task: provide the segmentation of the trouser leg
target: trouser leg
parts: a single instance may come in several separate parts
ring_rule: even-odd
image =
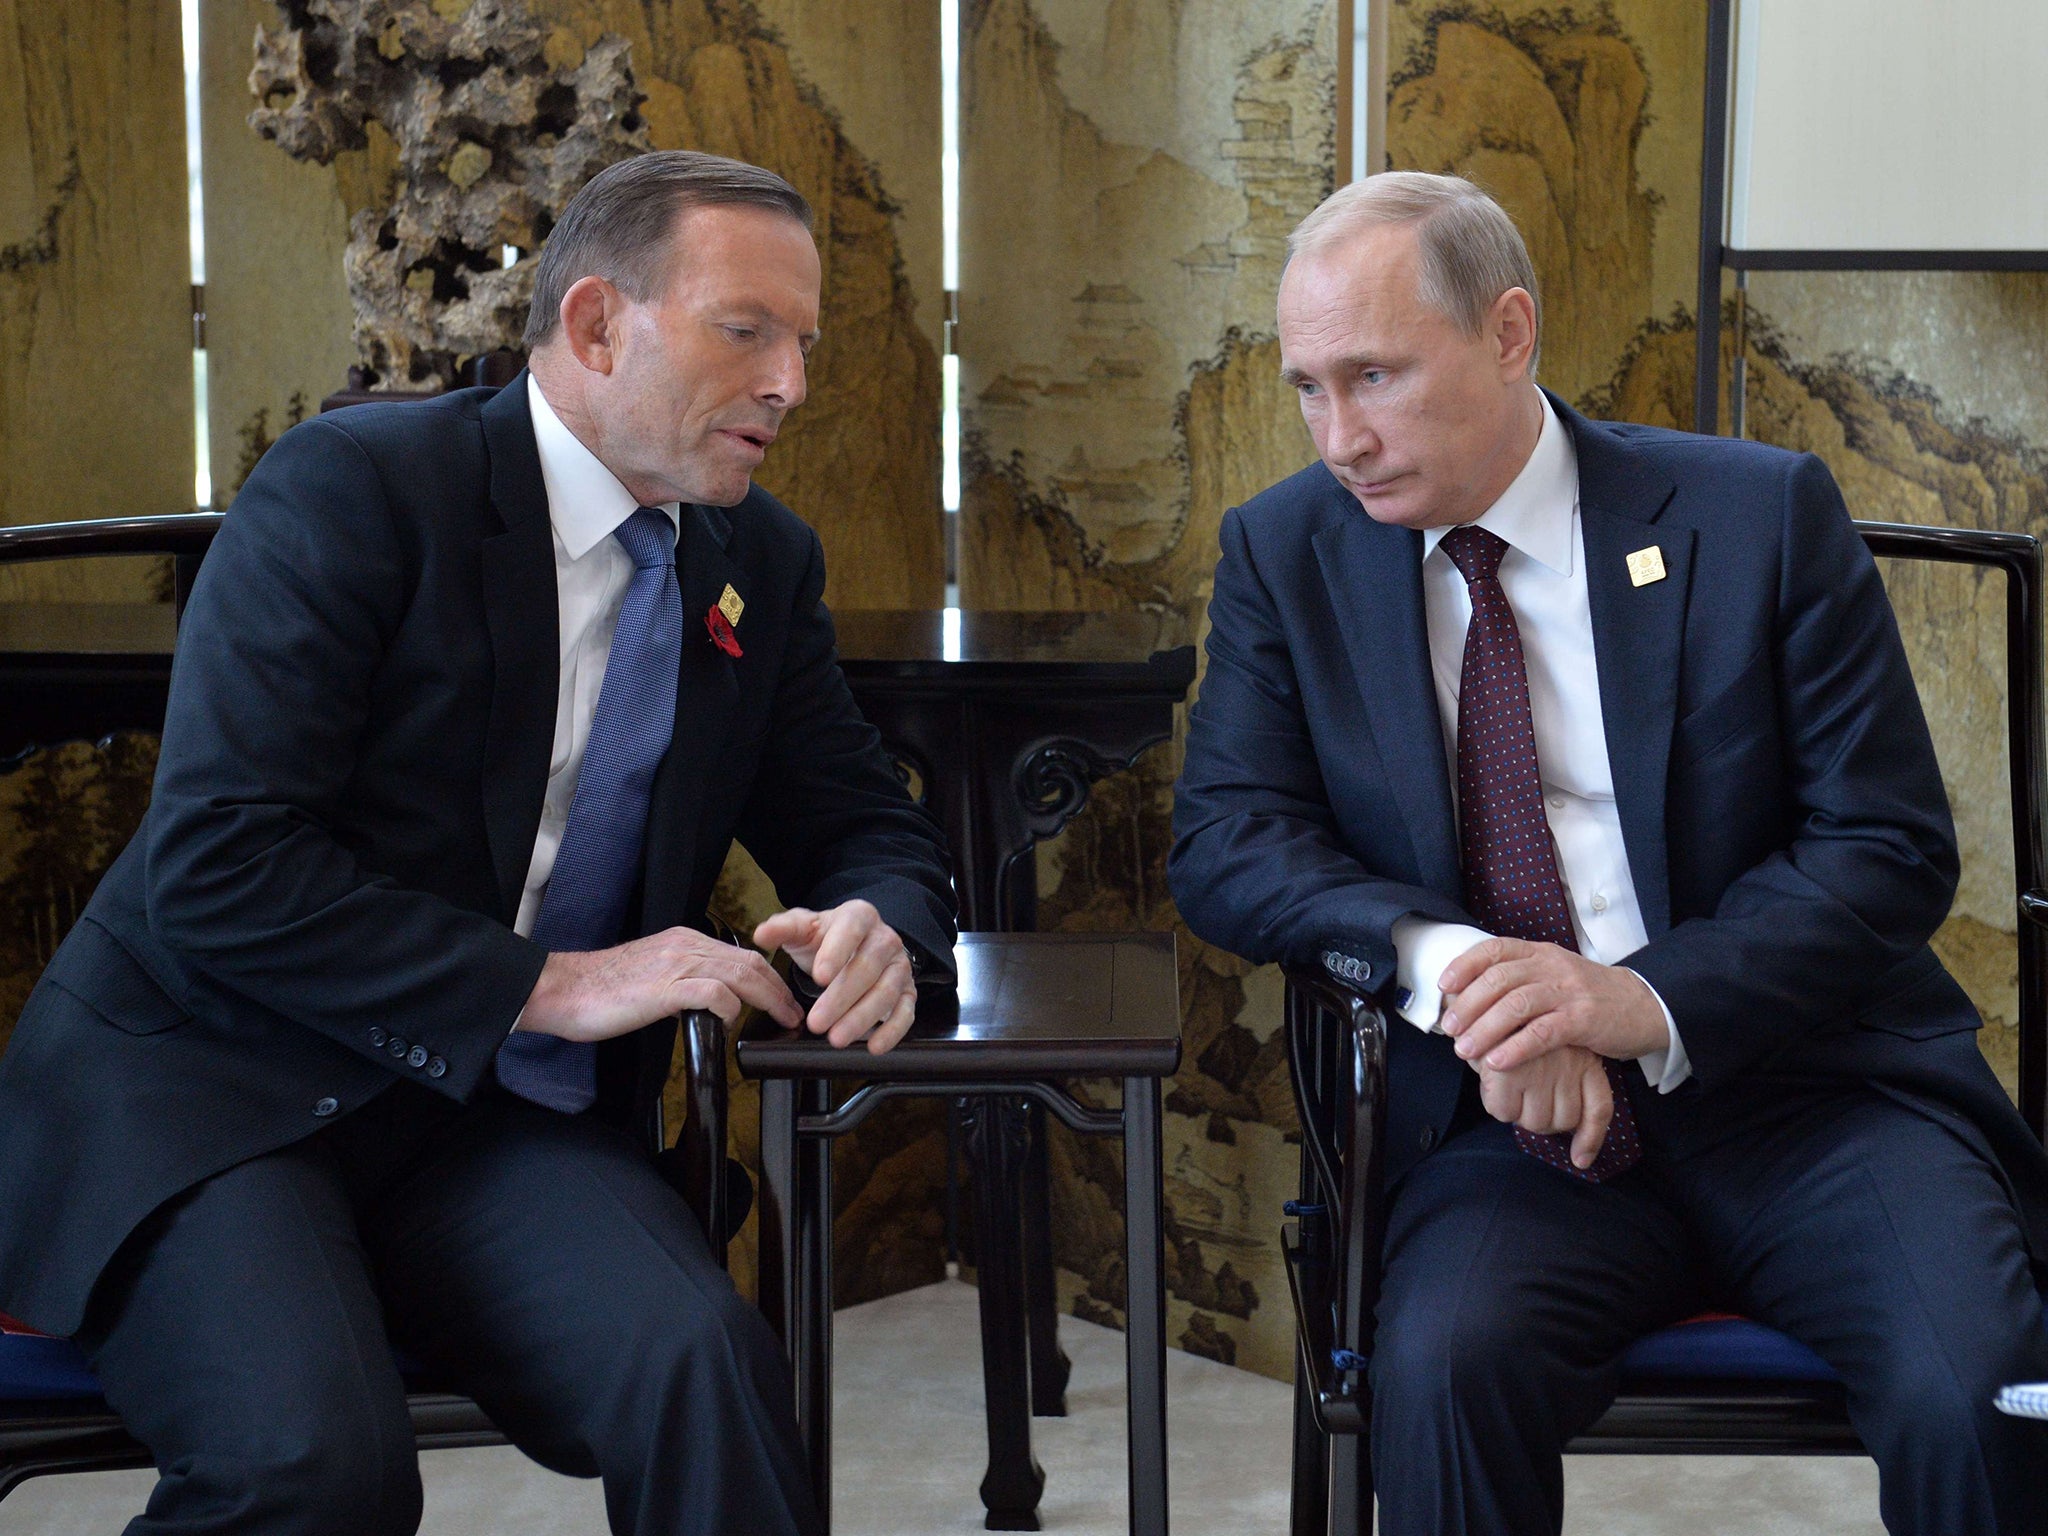
[[[544,1464],[572,1475],[603,1477],[611,1529],[620,1536],[776,1536],[816,1531],[786,1363],[769,1327],[712,1258],[692,1212],[643,1154],[620,1135],[584,1117],[565,1117],[507,1097],[467,1110],[459,1126],[378,1198],[363,1221],[396,1335],[472,1394],[513,1441]]]
[[[1597,1187],[1570,1178],[1518,1149],[1508,1128],[1488,1120],[1455,1136],[1408,1174],[1390,1195],[1384,1277],[1370,1372],[1372,1469],[1385,1536],[1543,1536],[1562,1527],[1562,1447],[1610,1403],[1617,1387],[1616,1358],[1631,1340],[1693,1309],[1698,1255],[1653,1169],[1644,1166]]]
[[[156,1460],[160,1476],[145,1513],[127,1527],[129,1536],[411,1536],[420,1519],[421,1493],[412,1427],[342,1180],[329,1150],[317,1140],[247,1162],[203,1182],[156,1213],[128,1240],[102,1280],[80,1339],[112,1405]]]
[[[2001,1415],[1992,1405],[2000,1384],[2048,1377],[2048,1334],[2016,1211],[1995,1168],[1967,1130],[1870,1090],[1786,1091],[1754,1134],[1729,1139],[1684,1167],[1680,1177],[1696,1221],[1737,1306],[1811,1345],[1844,1377],[1852,1423],[1879,1465],[1881,1517],[1895,1536],[1986,1536],[2048,1530],[2048,1484],[2041,1479],[2041,1426]]]

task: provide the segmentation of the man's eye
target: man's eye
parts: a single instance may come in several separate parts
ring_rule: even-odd
[[[725,330],[730,338],[736,341],[751,340],[758,334],[754,328],[742,326],[726,326]]]
[[[1367,369],[1360,374],[1361,381],[1370,385],[1379,384],[1386,376],[1385,371],[1378,369]]]
[[[1304,398],[1313,398],[1320,394],[1319,386],[1312,381],[1304,380],[1298,383],[1296,387],[1300,395]]]

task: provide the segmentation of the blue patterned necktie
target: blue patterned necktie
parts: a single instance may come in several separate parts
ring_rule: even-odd
[[[596,951],[620,943],[632,892],[639,876],[652,781],[672,738],[682,639],[681,599],[675,563],[675,529],[663,511],[641,507],[613,533],[636,567],[619,613],[571,809],[531,937],[550,952]],[[595,1046],[534,1033],[514,1033],[501,1045],[496,1061],[497,1078],[512,1093],[555,1110],[577,1114],[596,1099]]]
[[[1497,572],[1508,546],[1493,532],[1468,525],[1448,531],[1439,545],[1466,579],[1473,610],[1462,657],[1457,748],[1462,855],[1468,909],[1491,934],[1553,944],[1577,952],[1578,945],[1544,809],[1525,664],[1518,625]],[[1641,1159],[1641,1144],[1626,1084],[1616,1063],[1605,1062],[1614,1101],[1613,1118],[1595,1162],[1583,1171],[1570,1162],[1570,1134],[1541,1135],[1515,1127],[1520,1148],[1547,1164],[1584,1181],[1598,1183],[1627,1170]]]

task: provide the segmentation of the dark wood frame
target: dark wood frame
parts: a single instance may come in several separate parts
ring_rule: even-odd
[[[1301,1195],[1282,1234],[1297,1325],[1292,1524],[1293,1536],[1352,1536],[1372,1529],[1371,1404],[1364,1371],[1371,1352],[1384,1232],[1383,1184],[1388,1014],[1383,998],[1321,969],[1287,970],[1285,1030],[1302,1131]],[[2034,535],[1864,522],[1856,527],[1875,556],[1967,564],[2002,571],[2007,579],[2007,689],[2019,966],[2019,1107],[2035,1136],[2048,1139],[2048,890],[2044,890],[2043,788],[2043,549]],[[1839,1384],[1704,1379],[1660,1383],[1654,1392],[1627,1392],[1568,1448],[1574,1452],[1685,1454],[1859,1454],[1865,1449],[1849,1424]]]

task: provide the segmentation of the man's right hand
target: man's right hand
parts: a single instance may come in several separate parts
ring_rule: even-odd
[[[690,928],[676,927],[602,951],[551,953],[518,1021],[517,1030],[590,1043],[623,1035],[676,1012],[706,1009],[732,1024],[745,1004],[759,1008],[787,1028],[800,1027],[804,1015],[785,983],[758,952],[711,938]]]
[[[1602,1056],[1580,1046],[1560,1046],[1519,1067],[1500,1072],[1477,1062],[1483,1105],[1494,1118],[1538,1134],[1573,1133],[1570,1156],[1576,1168],[1590,1167],[1600,1151],[1613,1115],[1613,1091]]]

